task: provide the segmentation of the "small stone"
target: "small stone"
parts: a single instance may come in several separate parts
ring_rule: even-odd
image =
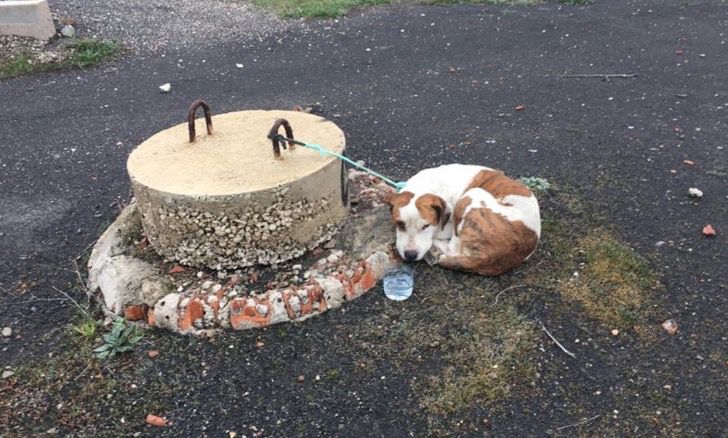
[[[304,383],[305,381],[305,377],[303,375],[299,375],[297,379],[297,382],[300,383]],[[3,375],[4,377],[4,374]]]
[[[614,336],[618,336],[620,332],[619,331],[618,329],[613,329],[611,332],[612,335]]]
[[[668,334],[673,335],[678,331],[678,327],[677,323],[674,319],[670,319],[663,322],[662,325],[663,328]]]
[[[61,35],[67,38],[71,38],[75,37],[76,33],[75,29],[72,25],[68,24],[70,25],[65,25],[61,30]]]
[[[157,357],[159,355],[159,351],[155,350],[151,350],[147,352],[148,357],[153,358]]]
[[[12,336],[13,331],[11,327],[4,327],[2,330],[2,336],[7,338]]]
[[[323,248],[328,249],[333,249],[336,245],[336,243],[334,239],[330,240],[323,245]]]
[[[168,423],[166,419],[152,414],[148,414],[146,418],[146,423],[152,426],[159,427],[164,427],[168,425]]]
[[[261,348],[266,344],[262,341],[258,340],[259,341],[256,341],[255,345],[257,348]]]
[[[688,192],[691,197],[700,198],[704,197],[703,196],[703,192],[700,189],[692,187],[690,188],[689,188]]]
[[[171,90],[171,85],[170,83],[166,83],[160,86],[159,85],[160,92],[165,93],[169,93]]]
[[[716,235],[717,234],[715,229],[710,224],[706,224],[708,225],[705,225],[702,231],[705,236],[711,237]]]
[[[2,379],[5,379],[11,377],[15,374],[12,370],[4,370],[1,375]]]

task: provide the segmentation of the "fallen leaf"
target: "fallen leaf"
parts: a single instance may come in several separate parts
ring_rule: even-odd
[[[675,320],[674,319],[670,319],[663,322],[662,325],[663,328],[668,334],[673,335],[678,331],[678,326]]]
[[[517,105],[515,108],[516,111],[521,111],[525,110],[525,105],[519,104],[521,105]]]
[[[157,416],[152,414],[148,414],[146,418],[146,423],[153,426],[158,427],[164,427],[168,425],[167,420],[162,417]]]
[[[169,274],[173,274],[185,272],[185,268],[177,264],[175,264],[168,272]]]
[[[691,160],[685,159],[687,160],[683,160],[683,163],[687,165],[690,165],[691,166],[695,164],[695,162]]]
[[[619,331],[618,329],[613,329],[611,332],[612,335],[614,336],[618,336],[620,332]]]
[[[715,229],[709,224],[708,224],[704,226],[703,230],[703,234],[706,236],[715,236],[717,233]]]
[[[257,341],[255,345],[256,345],[257,348],[261,348],[266,344],[262,341]]]
[[[155,350],[151,350],[147,352],[148,356],[148,357],[153,358],[157,357],[159,355],[159,351]]]

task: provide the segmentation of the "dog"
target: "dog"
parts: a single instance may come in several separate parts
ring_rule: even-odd
[[[391,195],[387,200],[391,208],[391,216],[396,228],[396,245],[398,254],[406,261],[419,261],[434,247],[437,263],[443,267],[486,275],[497,275],[506,272],[526,260],[535,250],[540,237],[540,215],[538,203],[532,192],[524,185],[491,168],[473,165],[451,164],[421,171],[408,180],[399,193]]]

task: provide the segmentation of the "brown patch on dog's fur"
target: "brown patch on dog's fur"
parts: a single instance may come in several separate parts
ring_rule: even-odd
[[[411,200],[414,196],[414,193],[406,191],[400,193],[392,194],[384,200],[390,205],[391,209],[392,219],[395,223],[400,220],[399,209],[407,205]]]
[[[455,235],[459,236],[458,228],[464,217],[465,211],[467,207],[472,201],[471,197],[465,196],[460,199],[456,205],[453,214],[453,230]]]
[[[488,170],[480,170],[475,176],[465,191],[474,188],[481,188],[489,193],[498,200],[509,195],[518,195],[528,197],[532,195],[531,191],[524,185],[508,177],[502,171]]]
[[[428,223],[434,226],[440,225],[444,227],[443,219],[446,219],[446,205],[444,200],[439,196],[432,194],[424,194],[416,200],[415,204],[422,218]]]
[[[464,197],[457,203],[455,210],[455,230],[462,221],[463,225],[459,235],[461,246],[461,253],[467,255],[442,258],[439,262],[443,267],[486,275],[499,275],[512,269],[520,264],[535,250],[538,240],[538,235],[521,221],[510,221],[504,216],[496,213],[486,207],[474,207],[463,217],[465,209],[472,201],[469,197]]]

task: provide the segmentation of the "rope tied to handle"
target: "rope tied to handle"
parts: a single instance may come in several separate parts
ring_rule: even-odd
[[[347,163],[352,166],[380,179],[397,190],[398,192],[405,187],[406,182],[398,182],[391,179],[354,161],[343,155],[327,149],[321,145],[313,143],[307,143],[299,140],[295,140],[292,135],[292,130],[289,132],[290,125],[285,119],[278,119],[267,136],[273,143],[274,153],[275,159],[281,159],[279,144],[285,145],[287,142],[293,149],[293,145],[298,145],[316,151],[322,156],[332,156]],[[278,128],[282,125],[286,128],[286,132],[289,138],[277,133]]]

